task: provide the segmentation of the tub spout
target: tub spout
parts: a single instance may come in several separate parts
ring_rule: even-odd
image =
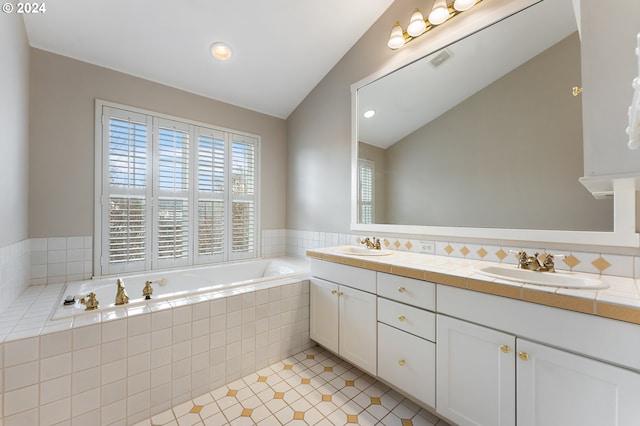
[[[126,304],[129,302],[129,298],[126,292],[122,279],[118,278],[117,281],[117,292],[115,300],[115,304],[117,305],[121,305]]]

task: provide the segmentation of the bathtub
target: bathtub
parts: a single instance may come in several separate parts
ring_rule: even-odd
[[[54,320],[88,313],[105,312],[123,307],[131,307],[198,296],[212,298],[220,297],[222,293],[237,294],[301,280],[307,279],[309,274],[309,265],[305,260],[283,257],[281,258],[259,259],[175,270],[157,271],[127,275],[104,277],[97,279],[68,283],[63,290],[58,304],[51,317]],[[123,281],[130,302],[125,305],[115,305],[118,277]],[[80,299],[92,292],[96,294],[99,305],[97,309],[88,311]],[[146,281],[152,281],[153,292],[150,299],[145,299],[142,293]],[[64,304],[65,300],[72,300],[72,303]],[[163,286],[160,282],[167,282]]]

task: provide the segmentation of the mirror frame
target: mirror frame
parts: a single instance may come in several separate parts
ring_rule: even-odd
[[[352,124],[351,175],[351,231],[369,234],[380,233],[463,239],[504,240],[523,242],[574,244],[597,246],[640,247],[640,234],[636,233],[636,189],[639,179],[635,176],[624,175],[600,177],[584,177],[579,179],[596,197],[596,192],[614,197],[614,224],[612,232],[492,228],[428,226],[385,224],[361,224],[357,222],[358,166],[358,122],[359,118],[358,91],[362,87],[484,28],[494,23],[541,1],[554,1],[552,0],[493,0],[491,6],[476,10],[472,14],[458,16],[455,21],[444,27],[446,31],[434,31],[424,38],[396,52],[390,64],[365,78],[351,85],[351,120]],[[484,2],[485,7],[490,2]]]

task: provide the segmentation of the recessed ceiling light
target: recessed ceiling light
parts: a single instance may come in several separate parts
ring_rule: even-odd
[[[366,118],[371,118],[375,115],[376,111],[372,109],[371,109],[364,112],[363,115]]]
[[[231,58],[232,54],[231,48],[226,44],[222,42],[216,42],[211,45],[211,52],[212,56],[221,61],[225,61]]]

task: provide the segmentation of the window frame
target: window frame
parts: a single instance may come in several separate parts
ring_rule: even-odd
[[[104,276],[132,272],[140,272],[216,263],[261,257],[260,192],[260,165],[261,137],[255,134],[210,124],[98,99],[95,99],[94,225],[94,249],[93,264],[94,276]],[[109,263],[109,197],[115,192],[110,190],[109,157],[109,121],[110,117],[118,117],[119,112],[114,114],[113,109],[124,112],[138,120],[143,119],[147,127],[147,157],[146,186],[141,195],[149,203],[146,212],[145,261],[130,265],[126,262],[120,265]],[[160,213],[158,206],[163,191],[159,188],[158,158],[159,142],[153,139],[159,127],[171,123],[179,123],[180,130],[189,129],[189,156],[188,188],[184,193],[187,197],[189,220],[187,258],[176,261],[158,259],[158,217]],[[253,248],[250,252],[234,253],[230,244],[232,240],[231,183],[232,163],[229,157],[234,137],[246,140],[255,146],[253,167],[254,189],[253,201],[254,207],[252,236]],[[198,150],[202,133],[224,135],[224,193],[216,195],[208,194],[199,190],[199,163]],[[223,227],[224,243],[222,255],[204,256],[199,255],[199,211],[200,201],[208,201],[213,199],[221,200],[224,207],[224,223]],[[126,196],[135,195],[136,190],[129,194],[124,190]]]

